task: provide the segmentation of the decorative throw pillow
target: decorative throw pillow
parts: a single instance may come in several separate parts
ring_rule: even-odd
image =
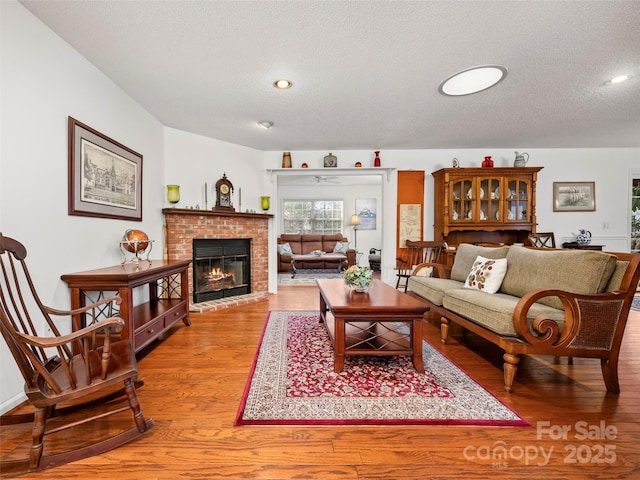
[[[491,259],[480,256],[478,256],[474,262],[464,285],[465,288],[477,289],[486,293],[493,294],[499,290],[507,270],[507,259]]]
[[[293,253],[289,244],[290,243],[287,243],[283,244],[279,244],[277,245],[278,253],[282,255],[283,254],[291,254]]]
[[[346,253],[349,247],[350,243],[351,242],[337,242],[334,248],[333,252],[336,253]]]

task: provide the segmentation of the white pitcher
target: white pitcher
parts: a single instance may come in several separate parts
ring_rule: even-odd
[[[525,152],[521,154],[516,151],[515,150],[515,154],[514,167],[525,167],[529,159],[529,154]]]

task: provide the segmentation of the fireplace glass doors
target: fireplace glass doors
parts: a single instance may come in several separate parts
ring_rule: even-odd
[[[251,293],[250,264],[250,239],[193,239],[193,302],[196,303]]]

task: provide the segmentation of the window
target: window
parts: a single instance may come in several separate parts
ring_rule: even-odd
[[[318,234],[323,234],[342,233],[343,225],[343,201],[319,200],[285,200],[283,205],[284,209],[284,218],[283,233]]]

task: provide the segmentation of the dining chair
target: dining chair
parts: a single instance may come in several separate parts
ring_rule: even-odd
[[[422,263],[433,262],[438,262],[443,246],[443,242],[431,241],[414,241],[406,240],[405,256],[396,258],[398,264],[396,289],[401,288],[406,293],[408,284],[408,280],[416,266]]]
[[[553,232],[539,233],[534,234],[530,234],[528,238],[532,245],[537,248],[556,248],[554,233]]]

